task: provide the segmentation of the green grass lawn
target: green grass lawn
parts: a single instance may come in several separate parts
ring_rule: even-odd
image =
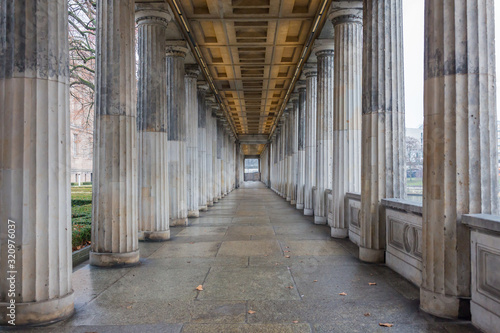
[[[89,244],[91,239],[91,225],[92,203],[92,186],[71,186],[72,226],[72,245],[73,251],[77,250]]]
[[[422,178],[406,178],[407,186],[414,187],[421,187],[423,186],[423,182]]]

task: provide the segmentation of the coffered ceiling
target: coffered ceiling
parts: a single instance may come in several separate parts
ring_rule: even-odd
[[[325,13],[330,1],[324,0],[168,0],[173,10],[182,14],[176,15],[177,19],[192,38],[195,48],[207,69],[231,123],[237,135],[269,135],[273,129],[285,101],[288,97],[287,93],[300,74],[298,67],[302,66],[310,50],[305,47],[312,42],[314,31],[319,30],[323,23],[320,13]]]

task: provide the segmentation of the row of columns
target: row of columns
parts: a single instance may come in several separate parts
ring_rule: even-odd
[[[187,225],[189,216],[196,216],[226,195],[236,186],[236,143],[215,99],[208,94],[208,85],[197,81],[200,71],[196,65],[185,65],[185,58],[188,50],[184,41],[166,41],[170,13],[159,5],[136,5],[134,0],[97,0],[95,108],[92,232],[90,263],[99,266],[118,266],[137,263],[139,259],[138,240],[164,241],[170,238],[170,225]],[[4,22],[0,26],[0,129],[0,212],[0,324],[7,324],[15,313],[15,325],[47,323],[69,317],[74,311],[72,286],[70,160],[68,9],[67,0],[0,0],[0,9]],[[136,48],[135,37],[136,21],[138,38],[138,71],[136,80]]]
[[[329,16],[334,28],[333,40],[317,40],[313,48],[318,63],[307,63],[304,69],[305,82],[299,81],[296,87],[300,99],[297,104],[291,99],[265,153],[270,154],[270,187],[289,201],[291,193],[296,193],[295,206],[307,215],[314,215],[314,223],[330,225],[332,237],[343,238],[349,235],[349,222],[345,218],[344,198],[347,192],[361,193],[359,259],[368,262],[381,262],[385,261],[386,233],[384,211],[380,203],[383,198],[405,198],[405,142],[402,10],[401,0],[332,2]],[[425,14],[424,159],[423,223],[421,309],[438,316],[456,318],[467,314],[467,301],[470,297],[470,243],[468,230],[460,222],[462,214],[475,213],[498,214],[497,149],[493,1],[435,1],[427,0]],[[298,146],[298,159],[290,159],[290,147]],[[292,120],[298,114],[298,127]],[[330,189],[332,200],[327,202]],[[300,156],[303,149],[304,162]]]

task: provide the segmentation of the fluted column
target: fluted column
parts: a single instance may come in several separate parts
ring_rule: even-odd
[[[496,99],[495,74],[494,5],[492,0],[479,0],[431,1],[427,0],[425,4],[424,111],[424,175],[422,248],[423,252],[422,284],[420,290],[420,308],[436,316],[454,318],[467,315],[467,301],[471,294],[470,285],[470,234],[468,228],[460,223],[463,214],[498,214],[498,180]]]
[[[292,132],[290,136],[292,141],[291,142],[291,204],[296,206],[297,200],[297,188],[298,166],[298,97],[299,99],[298,93],[294,93],[291,97],[292,103],[292,109],[291,130]]]
[[[134,0],[103,0],[97,2],[97,30],[95,119],[94,134],[92,229],[92,249],[90,253],[90,264],[100,266],[112,266],[139,262],[138,236],[138,213],[137,206],[138,200],[137,158],[136,89]]]
[[[286,183],[286,200],[291,202],[292,198],[293,178],[293,132],[293,103],[289,102],[287,106],[287,116],[285,124],[286,134],[286,167],[285,171]]]
[[[214,179],[213,156],[213,140],[214,132],[213,125],[212,108],[209,101],[205,97],[206,110],[205,108],[207,125],[206,136],[206,171],[207,193],[207,206],[213,206],[214,202],[214,198],[213,187]]]
[[[198,189],[199,193],[198,206],[200,211],[206,211],[208,206],[207,162],[207,109],[205,95],[208,90],[208,85],[202,81],[198,83],[198,90],[197,94],[198,104],[198,119],[197,123],[198,129],[197,138],[198,142],[199,182]]]
[[[362,199],[360,218],[361,226],[360,252],[359,256],[361,260],[371,262],[383,262],[386,239],[386,222],[384,218],[380,200],[384,198],[404,198],[406,181],[404,143],[405,138],[404,103],[404,77],[403,54],[402,0],[378,1],[369,0],[364,2],[364,61],[363,70],[362,173],[361,195]],[[381,25],[380,21],[384,20],[385,24]]]
[[[336,3],[332,4],[329,17],[334,27],[335,52],[334,59],[334,92],[333,101],[334,105],[333,128],[333,147],[332,208],[331,237],[344,238],[348,236],[348,224],[344,219],[344,200],[346,192],[352,192],[359,193],[361,189],[361,131],[362,63],[362,37],[363,33],[362,19],[363,1],[352,1],[348,3]]]
[[[299,96],[297,114],[297,194],[296,209],[304,209],[304,197],[305,175],[305,141],[306,133],[305,129],[306,107],[306,85],[305,81],[298,81],[298,88]]]
[[[157,7],[149,6],[142,6],[136,13],[136,21],[138,25],[138,49],[139,61],[137,111],[138,153],[138,210],[139,240],[163,241],[170,239],[168,196],[168,158],[167,151],[168,147],[166,101],[166,85],[165,42],[167,25],[170,17],[167,11]]]
[[[215,192],[218,200],[222,199],[221,190],[222,186],[223,158],[223,129],[222,122],[218,117],[216,120],[216,130],[217,128],[216,135],[216,169],[214,173],[216,178],[215,183]]]
[[[187,143],[187,166],[186,170],[187,184],[187,205],[188,217],[199,217],[199,198],[200,194],[199,187],[199,167],[201,160],[199,160],[198,151],[198,134],[199,110],[197,88],[197,78],[200,73],[199,65],[192,65],[190,64],[185,66],[185,99],[187,122],[187,135],[186,139]]]
[[[318,63],[317,109],[316,146],[317,150],[316,161],[316,197],[314,211],[314,222],[317,224],[326,224],[327,220],[327,196],[325,191],[332,186],[333,154],[333,107],[334,103],[333,98],[334,76],[334,46],[331,40],[316,40],[315,51]]]
[[[187,126],[188,120],[186,114],[185,100],[184,61],[187,51],[185,42],[167,41],[166,53],[167,103],[166,105],[168,117],[168,164],[170,212],[170,226],[184,226],[188,224],[187,187],[187,159],[186,155],[187,149]]]
[[[72,266],[71,249],[71,234],[69,121],[68,10],[66,0],[24,1],[0,0],[0,103],[0,254],[0,325],[17,325],[40,324],[60,320],[71,315],[74,309],[71,279]],[[12,299],[15,301],[14,318],[10,308]],[[15,285],[15,295],[11,295],[12,285]]]
[[[316,186],[316,143],[317,99],[317,66],[307,64],[304,70],[306,78],[306,98],[305,121],[305,169],[304,192],[304,215],[311,216],[314,214],[313,199],[313,187]]]

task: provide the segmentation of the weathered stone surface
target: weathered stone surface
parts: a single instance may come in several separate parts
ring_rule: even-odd
[[[305,170],[304,193],[304,215],[312,216],[314,212],[313,201],[313,190],[312,190],[316,183],[316,130],[317,108],[317,66],[315,65],[305,67],[306,85],[306,99],[305,122]]]
[[[361,83],[362,71],[362,11],[363,5],[361,1],[351,1],[348,6],[344,3],[336,3],[332,5],[329,17],[334,25],[335,53],[334,60],[334,72],[333,149],[332,206],[331,237],[344,238],[348,236],[348,225],[345,220],[344,201],[346,192],[361,192],[361,103],[362,89]]]
[[[468,314],[461,306],[471,294],[469,231],[460,221],[463,214],[498,214],[498,204],[497,129],[495,103],[496,98],[495,81],[493,1],[459,1],[439,3],[426,0],[425,23],[426,35],[424,69],[424,158],[423,231],[423,278],[420,293],[420,306],[425,311],[438,316],[454,318]]]
[[[207,169],[207,149],[208,145],[207,140],[207,107],[205,97],[208,90],[208,85],[203,81],[198,81],[197,89],[198,109],[197,135],[198,145],[199,185],[198,188],[199,192],[198,207],[200,211],[206,211],[208,206],[208,192]]]
[[[140,10],[136,12],[136,20],[138,27],[138,49],[139,61],[137,111],[138,151],[138,210],[139,240],[147,240],[158,241],[170,239],[169,220],[168,175],[168,146],[166,100],[166,81],[165,43],[168,21],[170,17],[167,11],[157,6],[141,6]]]
[[[8,325],[12,311],[7,308],[12,300],[16,300],[14,312],[16,325],[39,324],[60,320],[71,315],[74,311],[73,294],[71,279],[71,233],[69,124],[68,18],[67,5],[65,0],[27,1],[17,1],[1,0],[0,5],[0,132],[0,254],[0,325]],[[15,276],[14,281],[7,279]]]
[[[188,221],[187,216],[188,212],[187,201],[187,127],[187,111],[185,104],[184,59],[188,50],[187,50],[185,42],[173,41],[167,41],[166,53],[167,83],[167,95],[168,133],[169,140],[168,145],[168,166],[169,180],[170,226],[187,225]]]
[[[186,154],[187,158],[186,170],[187,184],[187,203],[188,217],[199,217],[199,199],[200,193],[199,170],[201,161],[198,155],[198,124],[200,120],[197,89],[197,77],[199,76],[200,72],[198,65],[185,65],[185,101],[186,111],[187,133],[186,139],[187,143],[187,150]]]
[[[304,209],[304,198],[305,176],[305,141],[306,133],[305,129],[306,107],[306,85],[305,81],[299,81],[299,96],[297,114],[297,190],[296,209]]]
[[[381,217],[383,213],[380,208],[380,200],[384,198],[405,198],[405,163],[404,80],[402,15],[402,5],[401,0],[393,1],[377,1],[369,0],[364,3],[364,41],[363,89],[362,156],[361,191],[362,195],[360,259],[369,262],[380,262],[384,260],[385,238],[385,223]],[[385,20],[386,24],[380,25],[381,20]]]
[[[317,94],[316,142],[316,194],[314,212],[314,219],[316,224],[326,224],[328,215],[327,208],[327,199],[326,190],[331,188],[332,184],[333,160],[333,112],[334,102],[333,98],[334,86],[334,45],[332,40],[317,40],[314,51],[317,57],[318,64],[317,73],[318,73]]]
[[[134,263],[139,261],[138,238],[138,215],[137,142],[136,103],[134,0],[113,1],[99,1],[97,9],[97,59],[96,68],[106,68],[106,71],[98,71],[96,78],[96,90],[93,173],[92,250],[90,254],[90,263],[99,266],[111,266]]]

